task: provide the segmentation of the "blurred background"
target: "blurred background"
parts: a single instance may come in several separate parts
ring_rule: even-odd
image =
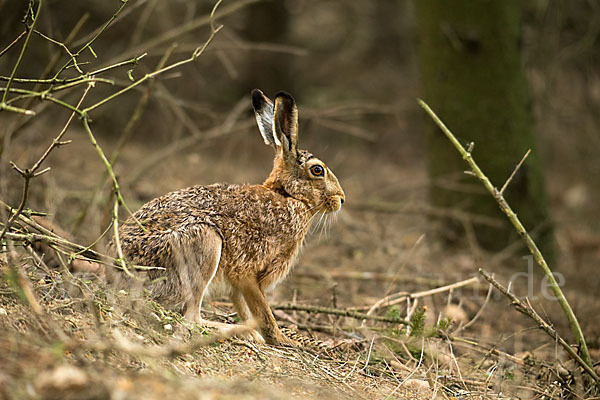
[[[220,182],[261,182],[270,172],[273,154],[260,137],[251,112],[250,91],[258,87],[271,97],[281,89],[293,94],[300,108],[300,146],[318,155],[337,174],[348,198],[336,223],[312,235],[292,277],[273,294],[274,299],[331,302],[332,294],[339,306],[365,306],[390,293],[457,281],[475,275],[478,267],[488,268],[507,281],[514,272],[528,271],[525,249],[476,179],[462,173],[467,167],[417,103],[418,97],[426,100],[464,144],[475,141],[473,155],[499,188],[529,148],[533,151],[507,190],[508,199],[552,261],[551,267],[566,276],[564,289],[582,323],[592,348],[600,347],[599,301],[600,221],[597,199],[600,194],[600,58],[600,2],[589,0],[565,1],[450,2],[294,0],[225,2],[217,10],[216,21],[224,26],[198,60],[160,75],[90,112],[93,132],[107,154],[118,159],[113,164],[126,201],[133,210],[154,197],[187,186]],[[187,57],[209,37],[208,16],[215,2],[200,0],[130,0],[114,22],[79,58],[82,70],[90,71],[147,53],[138,65],[112,69],[101,76],[114,80],[114,85],[95,84],[83,106],[96,103],[149,72]],[[78,120],[73,123],[65,138],[74,142],[56,150],[45,163],[53,170],[32,182],[29,207],[45,213],[83,245],[93,243],[110,224],[112,191],[102,163]],[[9,160],[24,168],[37,160],[68,119],[69,111],[37,97],[26,106],[37,112],[35,118],[0,111],[1,199],[16,207],[21,195],[22,179],[10,169]],[[45,1],[35,28],[77,50],[120,8],[121,1]],[[38,78],[68,61],[63,49],[34,34],[16,77]],[[0,1],[0,48],[6,48],[22,31],[27,1]],[[477,328],[490,337],[530,324],[512,312],[506,320],[493,317]],[[0,56],[0,76],[9,77],[21,49],[19,44]],[[483,302],[480,293],[460,301],[460,307],[472,316]],[[568,329],[552,301],[542,306],[566,335]],[[75,105],[84,89],[82,85],[56,95]],[[530,274],[539,301],[541,276],[536,266]],[[527,288],[527,280],[518,279],[515,288]],[[13,87],[33,88],[35,84],[13,83]],[[429,306],[438,313],[445,300]],[[71,67],[60,76],[78,76]],[[496,298],[497,313],[506,304]]]

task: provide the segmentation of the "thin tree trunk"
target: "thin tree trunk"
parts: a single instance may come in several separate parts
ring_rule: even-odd
[[[473,152],[493,183],[500,189],[528,148],[533,151],[512,181],[505,194],[510,204],[514,205],[521,219],[529,230],[537,234],[543,249],[551,253],[553,248],[552,231],[547,210],[547,201],[540,162],[535,147],[531,102],[521,57],[520,2],[516,0],[416,0],[415,4],[417,13],[420,69],[424,99],[457,135],[464,143],[475,142]],[[431,182],[430,198],[436,206],[462,208],[479,214],[502,218],[496,202],[480,188],[474,177],[465,175],[463,162],[434,124],[427,122],[428,165]],[[476,237],[482,246],[491,250],[500,250],[516,239],[514,231],[507,222],[503,227],[475,226]],[[457,237],[462,237],[461,228],[455,224],[447,226]]]

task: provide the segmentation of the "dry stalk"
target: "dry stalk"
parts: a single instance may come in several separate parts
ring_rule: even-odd
[[[45,321],[61,342],[65,342],[69,340],[67,336],[59,326],[45,311],[40,304],[31,285],[30,281],[21,268],[14,266],[12,268],[17,277],[17,283],[21,289],[28,303],[35,314],[41,319]]]
[[[492,285],[489,285],[488,291],[486,295],[485,299],[482,305],[477,312],[473,318],[465,324],[458,327],[453,333],[455,335],[465,329],[474,324],[479,318],[483,313],[483,312],[491,297],[492,291]]]
[[[101,352],[112,351],[123,352],[135,356],[160,357],[171,358],[193,353],[200,348],[208,346],[218,342],[249,333],[254,327],[246,325],[239,325],[227,330],[191,341],[187,343],[172,342],[171,344],[151,347],[135,343],[128,340],[117,331],[113,332],[114,340],[99,340],[79,342],[70,341],[66,343],[66,347],[69,351],[81,348],[90,349]]]
[[[508,218],[526,244],[537,263],[540,267],[549,283],[550,288],[553,292],[567,319],[572,332],[576,340],[581,353],[581,357],[588,368],[593,370],[593,365],[581,327],[571,307],[563,293],[545,259],[538,247],[525,228],[516,214],[509,205],[501,192],[493,185],[489,179],[483,172],[473,158],[470,151],[464,148],[452,133],[426,103],[419,99],[419,103],[434,121],[458,151],[470,167],[473,172],[494,198],[498,204],[501,210]]]

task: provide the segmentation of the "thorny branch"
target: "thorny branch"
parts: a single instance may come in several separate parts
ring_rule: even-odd
[[[555,341],[560,344],[567,353],[598,383],[600,383],[600,377],[595,373],[594,369],[585,362],[583,358],[579,356],[575,350],[561,337],[559,335],[553,327],[540,317],[538,313],[533,308],[527,298],[523,301],[519,300],[516,296],[503,286],[491,275],[486,271],[480,268],[479,273],[491,284],[510,300],[511,300],[511,305],[519,312],[534,320],[537,325]]]
[[[556,280],[544,257],[534,241],[506,200],[501,192],[493,185],[489,179],[480,168],[473,158],[471,152],[463,146],[441,120],[425,102],[419,100],[420,106],[425,110],[446,136],[458,151],[470,167],[472,171],[494,198],[498,204],[501,210],[508,218],[529,249],[537,263],[540,267],[549,283],[549,285],[564,313],[569,323],[569,325],[580,349],[582,358],[589,367],[592,368],[592,362],[582,329],[571,307]]]

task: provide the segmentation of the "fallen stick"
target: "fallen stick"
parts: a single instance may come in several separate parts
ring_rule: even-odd
[[[383,305],[390,306],[406,301],[408,299],[415,299],[441,293],[459,288],[478,283],[479,279],[476,277],[472,277],[472,278],[437,288],[410,294],[406,294],[403,292],[392,294],[381,299],[370,308],[366,315],[370,315],[377,309]]]
[[[397,324],[410,324],[410,322],[399,318],[392,318],[380,316],[367,315],[367,314],[349,310],[331,308],[327,307],[305,305],[291,304],[283,304],[273,305],[272,308],[276,310],[285,310],[302,311],[310,313],[335,315],[364,320],[364,319]]]
[[[503,294],[511,300],[511,305],[519,312],[529,317],[535,321],[539,328],[549,335],[554,341],[561,345],[564,349],[584,370],[588,374],[598,383],[600,383],[600,379],[592,367],[589,366],[565,340],[557,333],[555,329],[539,316],[539,315],[533,308],[527,299],[524,301],[519,300],[514,294],[509,292],[508,289],[503,286],[492,276],[487,272],[480,268],[479,273],[491,284],[495,287]]]

